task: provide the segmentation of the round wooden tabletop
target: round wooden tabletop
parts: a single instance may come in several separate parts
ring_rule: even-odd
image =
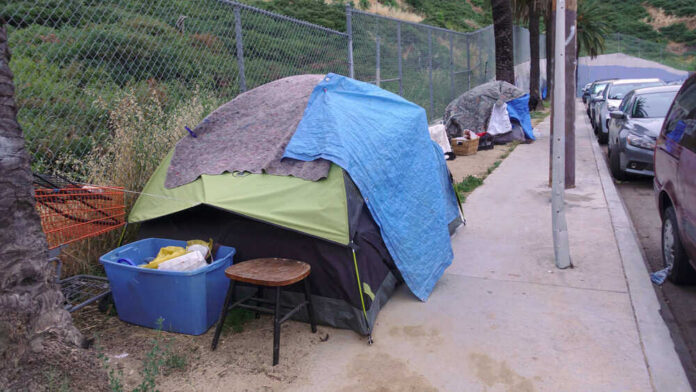
[[[310,274],[311,268],[307,263],[295,260],[279,258],[259,258],[238,263],[232,265],[225,270],[225,275],[230,279],[241,282],[264,286],[271,286],[273,287],[290,285],[300,281],[305,278]]]

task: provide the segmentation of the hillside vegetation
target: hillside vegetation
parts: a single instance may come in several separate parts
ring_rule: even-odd
[[[649,0],[645,1],[631,0],[606,0],[602,3],[610,31],[632,35],[647,40],[663,42],[672,42],[684,44],[688,46],[696,46],[696,0]]]

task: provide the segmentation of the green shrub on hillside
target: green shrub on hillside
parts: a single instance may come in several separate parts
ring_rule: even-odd
[[[433,25],[458,31],[472,31],[485,26],[492,22],[490,12],[476,12],[472,7],[470,3],[466,1],[432,0],[405,0],[408,4],[420,13],[426,16],[424,23]]]
[[[696,16],[696,3],[692,0],[648,0],[648,3],[653,6],[661,8],[668,14],[679,16]]]
[[[696,30],[689,30],[684,23],[678,23],[660,29],[660,32],[667,37],[671,41],[696,45]]]

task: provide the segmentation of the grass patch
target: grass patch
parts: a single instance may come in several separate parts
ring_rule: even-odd
[[[544,110],[536,110],[538,111],[534,111],[530,112],[531,119],[544,119],[548,115],[548,111]]]
[[[227,333],[231,329],[233,333],[239,333],[243,331],[243,325],[255,317],[255,313],[251,311],[245,309],[235,308],[228,312],[223,325],[223,332]]]
[[[471,175],[469,175],[461,182],[455,184],[455,190],[461,195],[471,193],[474,189],[483,184],[484,179]]]

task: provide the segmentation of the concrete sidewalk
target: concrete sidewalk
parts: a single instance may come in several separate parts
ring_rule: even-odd
[[[626,264],[643,262],[632,253],[628,237],[631,227],[622,221],[606,177],[595,160],[592,138],[579,106],[577,117],[577,187],[566,193],[569,234],[574,268],[560,271],[554,267],[551,229],[550,192],[548,186],[548,119],[539,126],[542,136],[533,144],[519,146],[467,200],[464,209],[468,224],[453,237],[455,260],[426,303],[419,302],[402,286],[380,314],[374,332],[375,344],[369,347],[350,331],[333,331],[330,344],[319,345],[306,359],[306,376],[287,390],[448,391],[691,391],[657,307],[644,266]]]

